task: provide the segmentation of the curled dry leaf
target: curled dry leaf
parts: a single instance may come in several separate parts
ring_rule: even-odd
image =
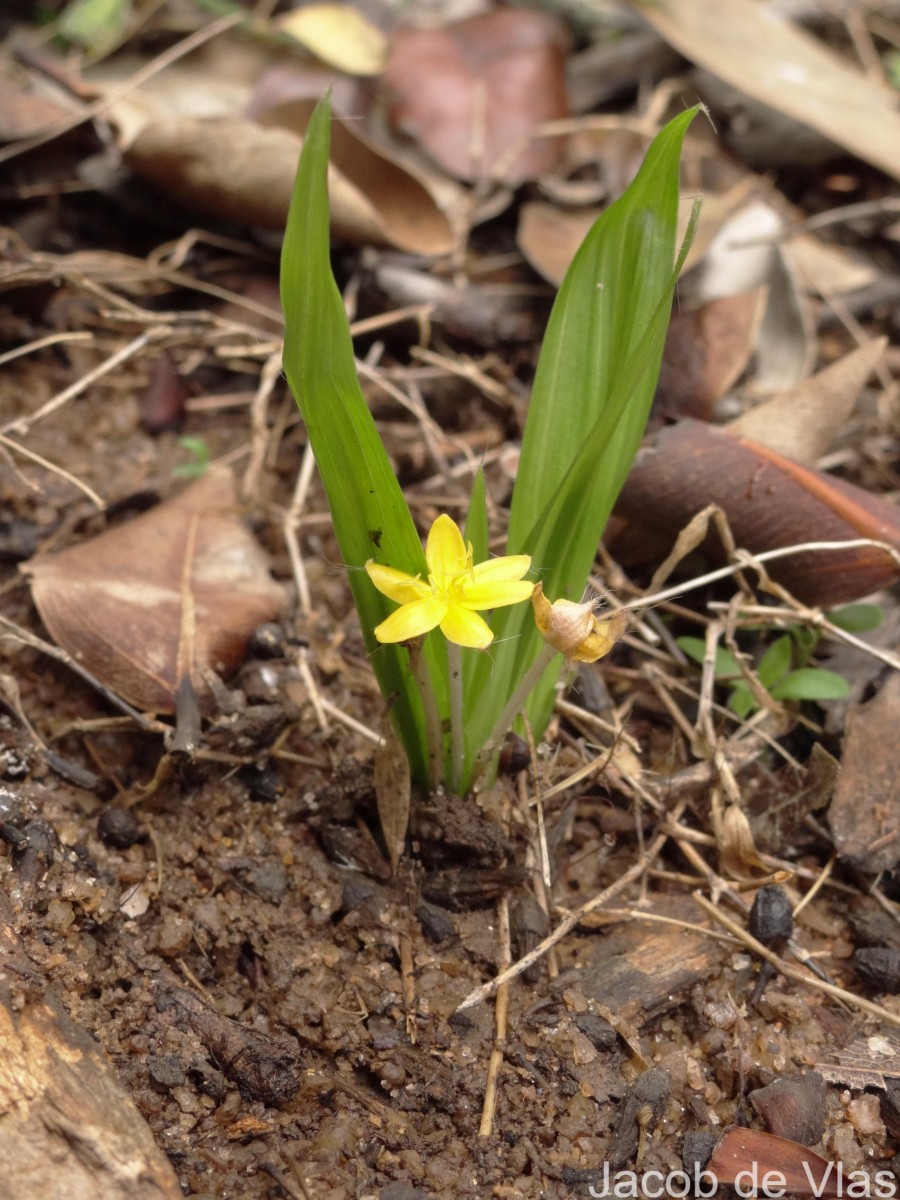
[[[900,179],[900,115],[888,89],[789,21],[777,18],[771,7],[748,0],[730,0],[726,6],[719,0],[658,0],[640,7],[643,18],[678,51],[741,91],[814,130],[856,156]]]
[[[888,339],[878,338],[864,344],[808,379],[751,409],[727,425],[729,432],[755,441],[806,465],[811,465],[827,451],[849,417],[869,376],[884,358]]]
[[[770,1195],[780,1188],[782,1195],[823,1197],[827,1200],[845,1194],[840,1187],[838,1167],[808,1147],[770,1133],[739,1127],[732,1127],[726,1130],[714,1150],[706,1169],[720,1184],[738,1184],[741,1195],[766,1194],[762,1189],[768,1185]]]
[[[30,576],[33,598],[43,621],[56,642],[113,691],[140,709],[164,713],[174,712],[176,691],[186,683],[192,684],[202,701],[209,702],[207,674],[229,675],[243,660],[249,635],[260,624],[275,617],[284,602],[283,589],[270,578],[263,553],[237,517],[233,476],[226,469],[212,472],[176,497],[133,520],[52,557],[34,559],[22,568]]]
[[[765,311],[755,339],[755,370],[752,385],[756,392],[770,392],[791,386],[809,374],[816,347],[809,303],[797,281],[789,250],[777,241],[785,228],[784,218],[772,205],[751,195],[747,203],[724,215],[703,256],[685,282],[685,288],[695,305],[739,295],[761,287],[767,288]]]
[[[130,166],[173,198],[211,218],[280,231],[284,229],[302,142],[300,134],[284,128],[265,127],[242,117],[176,118],[146,124],[125,153]],[[438,254],[450,250],[452,239],[449,223],[425,187],[404,169],[364,142],[343,125],[341,138],[335,137],[334,164],[329,170],[332,222],[337,236],[365,244],[392,245],[413,253]],[[347,147],[338,165],[339,144]]]
[[[276,26],[303,45],[324,62],[351,75],[376,75],[383,68],[387,50],[385,35],[357,9],[348,4],[328,3],[312,3],[292,10],[276,19]]]
[[[721,430],[693,420],[685,420],[659,432],[651,446],[641,451],[617,503],[616,512],[638,526],[629,530],[627,543],[616,542],[615,553],[640,543],[644,531],[673,540],[697,512],[709,504],[716,504],[726,515],[737,546],[753,553],[815,541],[845,541],[869,537],[900,550],[900,517],[895,506],[884,499],[827,474],[806,468],[756,443],[736,438]],[[802,601],[827,607],[857,599],[895,581],[900,573],[891,554],[874,547],[795,554],[768,564],[769,573]],[[721,557],[721,540],[711,536],[703,546],[712,557]]]
[[[719,847],[720,870],[726,877],[734,879],[745,879],[753,877],[752,872],[756,870],[765,873],[767,869],[756,848],[750,824],[746,815],[737,805],[731,804],[726,809],[723,815]]]
[[[841,771],[829,811],[828,818],[838,855],[866,873],[874,875],[893,868],[900,860],[900,805],[897,801],[897,765],[896,732],[900,718],[900,677],[893,672],[876,696],[866,704],[854,706],[847,715]]]
[[[393,873],[396,874],[405,844],[410,812],[410,769],[406,752],[393,730],[387,716],[382,723],[382,742],[376,750],[374,763],[375,791],[381,829],[390,859]]]
[[[655,405],[657,411],[672,419],[688,416],[710,420],[717,401],[725,395],[743,373],[752,355],[766,306],[767,292],[764,287],[734,295],[714,299],[696,309],[674,308],[670,321],[660,374]]]
[[[509,8],[475,16],[438,30],[402,28],[395,31],[382,83],[389,102],[390,116],[397,128],[419,141],[438,164],[455,177],[468,181],[491,177],[515,185],[554,168],[563,149],[561,140],[533,136],[539,124],[568,116],[564,68],[568,38],[563,25],[547,13]]]
[[[517,234],[519,248],[532,267],[548,281],[559,287],[575,254],[594,222],[601,214],[601,208],[563,209],[541,201],[535,201],[522,205]]]

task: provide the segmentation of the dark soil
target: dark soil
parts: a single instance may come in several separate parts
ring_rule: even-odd
[[[0,550],[7,567],[0,612],[23,632],[3,632],[0,733],[0,884],[7,898],[0,995],[13,1023],[53,996],[72,1023],[92,1037],[171,1164],[185,1196],[408,1200],[423,1196],[569,1199],[601,1188],[603,1169],[669,1172],[705,1158],[725,1126],[748,1124],[805,1144],[852,1170],[899,1172],[900,1070],[896,977],[859,975],[850,961],[855,945],[900,950],[896,879],[883,879],[884,905],[867,895],[873,877],[840,866],[795,923],[794,937],[838,984],[885,1007],[883,1020],[776,972],[752,1004],[760,964],[740,943],[724,941],[690,894],[699,887],[744,927],[748,918],[720,890],[736,860],[718,856],[713,837],[716,771],[693,751],[646,677],[644,651],[633,641],[582,674],[570,697],[585,719],[559,714],[533,772],[507,775],[478,798],[416,795],[407,853],[393,875],[377,823],[370,739],[343,721],[342,714],[377,732],[383,715],[320,490],[314,482],[299,527],[313,611],[301,611],[283,532],[306,439],[283,381],[254,407],[250,402],[273,348],[271,330],[143,270],[145,253],[185,228],[152,229],[107,199],[78,194],[15,201],[6,253],[32,272],[0,297],[0,353],[55,332],[89,332],[89,340],[51,345],[7,362],[0,392],[0,423],[5,432],[145,332],[147,344],[20,436],[23,445],[68,475],[3,450]],[[198,755],[167,755],[161,732],[138,728],[93,687],[22,636],[45,636],[18,563],[83,541],[183,487],[175,472],[191,461],[183,436],[196,437],[245,484],[240,510],[289,596],[273,646],[259,645],[228,685],[237,695],[208,719]],[[834,853],[824,821],[828,797],[803,805],[807,776],[763,743],[732,761],[758,846],[776,855],[744,874],[761,881],[785,863],[796,870],[788,891],[795,906]],[[422,373],[420,384],[450,454],[516,441],[536,347],[522,341],[476,348],[482,370],[504,381],[503,401],[450,373]],[[372,403],[422,529],[441,511],[462,512],[468,480],[437,474],[419,424],[374,389]],[[635,865],[674,812],[680,824],[638,880],[580,923],[497,999],[458,1011],[468,994]],[[194,248],[184,270],[202,280],[245,269],[272,294],[276,256],[248,242],[244,251]],[[533,796],[607,751],[608,766],[543,803],[553,887],[540,886]],[[804,769],[814,741],[839,752],[840,736],[815,727],[779,731]],[[495,460],[487,472],[499,536],[509,479]],[[25,159],[5,191],[48,176],[46,151]],[[131,263],[77,260],[80,251],[128,252]],[[391,332],[384,363],[406,362],[403,339]],[[436,333],[436,347],[451,358],[474,349]],[[96,1162],[97,1198],[120,1195]],[[171,422],[154,415],[161,371]],[[340,282],[358,282],[356,256],[347,254]],[[72,478],[103,497],[101,514]],[[490,1076],[497,1102],[484,1116]],[[42,1196],[22,1185],[13,1200]],[[863,1067],[838,1065],[847,1050]]]

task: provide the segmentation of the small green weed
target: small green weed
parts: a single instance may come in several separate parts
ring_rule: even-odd
[[[773,699],[781,702],[824,701],[844,698],[849,693],[849,684],[841,675],[827,669],[809,665],[821,637],[815,628],[798,625],[790,627],[765,649],[755,668],[756,675],[760,683]],[[715,679],[731,688],[727,707],[742,720],[759,709],[758,699],[746,680],[734,655],[727,648],[719,647],[716,652]],[[883,618],[883,611],[875,605],[855,604],[828,613],[829,621],[848,632],[861,633],[878,627]],[[706,649],[704,639],[684,635],[675,641],[688,657],[699,664],[703,663]],[[758,631],[769,627],[765,626],[747,627]]]

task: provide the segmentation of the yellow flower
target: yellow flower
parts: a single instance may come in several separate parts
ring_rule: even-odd
[[[493,633],[477,612],[522,602],[531,596],[532,584],[522,579],[531,566],[530,555],[499,557],[474,565],[472,544],[466,545],[456,522],[443,513],[433,523],[426,542],[425,555],[428,568],[428,581],[370,560],[365,568],[378,591],[402,605],[374,630],[376,638],[383,643],[405,642],[438,627],[449,641],[466,647],[485,649],[493,639]]]
[[[539,581],[533,588],[532,600],[536,624],[544,639],[570,661],[581,662],[593,662],[607,654],[626,631],[628,624],[627,616],[623,610],[602,621],[595,616],[593,602],[579,604],[562,598],[552,603],[543,595],[543,585]]]

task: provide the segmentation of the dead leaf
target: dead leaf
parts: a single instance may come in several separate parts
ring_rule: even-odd
[[[332,85],[336,112],[349,120],[334,122],[329,186],[333,227],[338,237],[361,244],[391,245],[411,253],[433,255],[448,252],[455,243],[446,211],[455,201],[457,188],[445,180],[437,181],[366,138],[359,128],[363,102],[359,83],[317,65],[274,63],[270,51],[249,40],[225,36],[124,96],[116,97],[124,75],[141,65],[126,59],[93,76],[113,98],[109,111],[123,156],[134,172],[162,189],[168,202],[194,208],[207,217],[283,232],[305,128],[316,100]]]
[[[840,773],[840,763],[825,750],[819,741],[813,743],[802,784],[792,791],[789,787],[781,787],[775,796],[759,797],[760,803],[750,802],[750,824],[755,843],[764,853],[783,854],[784,848],[794,840],[806,815],[826,808],[831,801]],[[811,906],[803,911],[809,913]]]
[[[51,90],[37,72],[28,72],[16,66],[7,58],[0,66],[0,141],[11,142],[39,135],[65,118],[72,116],[76,110],[76,102],[63,100],[64,93],[58,88]]]
[[[844,541],[868,537],[900,549],[900,520],[896,507],[885,499],[825,473],[814,471],[761,446],[700,422],[686,419],[656,434],[653,444],[640,452],[617,503],[615,512],[639,525],[628,534],[633,546],[637,546],[645,530],[674,539],[700,509],[714,503],[725,513],[737,546],[753,553],[815,541]],[[889,554],[873,547],[792,555],[768,564],[769,574],[803,601],[828,607],[860,598],[897,579],[898,567]],[[721,540],[712,536],[703,547],[712,558],[721,558]]]
[[[828,818],[838,855],[866,873],[874,875],[893,868],[900,860],[900,798],[898,794],[898,767],[900,760],[895,731],[900,723],[900,676],[893,672],[876,696],[866,704],[852,707],[847,716],[841,770]]]
[[[751,439],[803,464],[812,465],[828,450],[848,419],[868,378],[883,359],[887,345],[887,338],[877,338],[859,347],[807,380],[751,409],[726,425],[729,432]]]
[[[835,1062],[820,1062],[818,1068],[823,1077],[828,1081],[860,1090],[867,1088],[885,1089],[889,1080],[900,1080],[900,1045],[893,1030],[866,1034],[854,1039],[850,1045],[834,1054]]]
[[[765,1187],[769,1187],[768,1194],[773,1195],[781,1188],[780,1194],[833,1198],[840,1195],[837,1166],[806,1146],[762,1131],[738,1127],[733,1127],[726,1130],[714,1150],[706,1169],[718,1183],[736,1185],[741,1195],[766,1194]],[[769,1176],[768,1186],[763,1182]]]
[[[393,730],[387,716],[382,723],[382,743],[376,748],[374,763],[375,791],[380,823],[394,874],[397,870],[404,849],[410,814],[410,769],[406,752]]]
[[[857,156],[900,180],[900,114],[887,89],[811,36],[778,15],[770,5],[760,5],[751,0],[730,0],[727,5],[718,0],[656,0],[639,8],[644,19],[685,56],[743,92],[815,130]]]
[[[687,416],[710,420],[717,401],[725,395],[746,369],[752,355],[767,304],[767,289],[757,289],[713,300],[693,310],[675,308],[670,319],[655,403],[657,410],[671,419]]]
[[[346,4],[330,3],[311,3],[291,11],[276,19],[275,25],[308,49],[322,61],[348,74],[365,76],[378,74],[383,68],[387,52],[387,40],[382,32],[357,9]]]
[[[784,217],[770,204],[752,195],[746,204],[725,216],[684,286],[695,304],[730,297],[761,287],[768,288],[765,311],[755,343],[756,367],[752,383],[755,392],[770,392],[791,386],[809,374],[816,348],[809,302],[797,283],[789,250],[777,241],[786,228]]]
[[[332,122],[329,184],[333,228],[351,241],[391,245],[413,253],[435,255],[448,252],[454,246],[454,236],[447,213],[459,202],[459,187],[449,181],[438,178],[394,152],[393,148],[369,137],[351,110]],[[258,105],[257,120],[264,126],[282,127],[293,134],[303,134],[311,118],[317,97],[305,99],[298,98],[266,108]],[[337,209],[338,184],[349,211],[368,214],[368,223],[378,229],[374,236],[364,238],[353,222],[343,219]]]
[[[768,869],[760,857],[755,845],[752,831],[746,815],[736,804],[730,804],[723,813],[721,836],[719,848],[720,873],[729,878],[739,880],[752,878],[752,873],[748,868],[766,873]]]
[[[515,185],[554,168],[563,150],[562,139],[534,138],[534,130],[542,123],[568,116],[564,71],[568,35],[559,20],[543,12],[509,8],[481,14],[436,30],[401,27],[395,31],[382,81],[392,121],[400,131],[416,139],[450,175],[469,182],[490,177]]]
[[[234,671],[243,659],[250,634],[260,624],[275,617],[284,601],[283,589],[271,579],[261,550],[237,517],[234,480],[229,471],[217,469],[171,500],[127,523],[51,557],[33,559],[21,568],[30,576],[33,598],[43,621],[55,641],[112,690],[138,708],[161,713],[174,712],[176,692],[185,679],[191,682],[202,700],[210,701],[206,674],[210,669],[223,676]]]
[[[598,208],[567,210],[544,202],[536,201],[522,205],[516,239],[520,249],[531,266],[550,282],[559,286],[578,248],[602,210]]]
[[[212,118],[178,118],[149,124],[139,133],[125,155],[130,167],[182,204],[216,219],[281,231],[285,225],[303,138],[283,128],[265,128],[241,117]],[[400,168],[360,148],[356,165],[361,180],[368,170],[370,185],[362,188],[333,167],[329,171],[332,222],[336,235],[358,243],[395,245],[410,252],[435,254],[447,251],[452,243],[448,222],[424,188]],[[377,202],[387,195],[399,200],[391,210],[379,209]]]

